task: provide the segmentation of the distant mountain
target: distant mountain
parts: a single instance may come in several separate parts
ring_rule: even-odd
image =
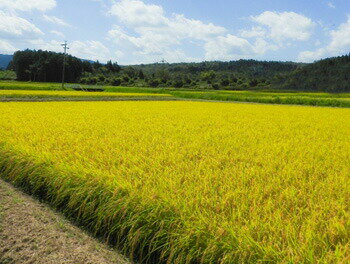
[[[275,79],[274,88],[297,90],[323,91],[332,92],[350,92],[350,54],[347,55],[324,59],[315,62],[302,67],[300,67],[293,71],[284,75],[281,75]]]
[[[82,61],[86,61],[92,64],[96,62],[88,59],[81,59]]]
[[[6,55],[0,54],[0,69],[6,69],[8,65],[11,61],[13,57],[13,55]]]

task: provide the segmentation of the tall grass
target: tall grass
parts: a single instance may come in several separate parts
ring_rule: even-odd
[[[107,238],[132,256],[138,256],[141,262],[155,263],[158,259],[172,263],[253,263],[257,262],[290,263],[347,263],[350,250],[350,109],[344,109],[189,102],[58,102],[52,103],[0,103],[0,173],[2,177],[42,197],[98,234]]]

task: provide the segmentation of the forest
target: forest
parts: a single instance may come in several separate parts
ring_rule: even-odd
[[[274,88],[284,89],[308,91],[344,92],[350,90],[350,54],[347,55],[324,59],[297,69],[288,74],[280,75],[275,79]]]

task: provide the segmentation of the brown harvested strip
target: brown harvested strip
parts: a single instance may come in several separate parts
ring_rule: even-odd
[[[39,202],[16,189],[4,181],[0,180],[0,263],[13,264],[61,264],[100,264],[104,263],[109,264],[131,264],[124,257],[104,244],[94,239],[80,229],[71,224],[59,214],[53,211],[46,205]]]

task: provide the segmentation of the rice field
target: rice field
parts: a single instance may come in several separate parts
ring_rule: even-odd
[[[223,101],[249,102],[271,104],[279,104],[302,105],[319,106],[342,107],[350,108],[350,93],[344,93],[333,94],[327,93],[308,92],[278,91],[280,92],[272,91],[174,91],[170,93],[176,97],[192,99],[199,99]]]
[[[0,104],[0,176],[49,202],[97,234],[106,238],[131,257],[135,257],[143,263],[154,263],[160,260],[169,263],[349,263],[350,257],[350,109],[340,108],[215,103],[205,102],[128,102],[16,102]]]
[[[54,98],[58,99],[71,98],[81,98],[92,99],[90,98],[102,99],[111,98],[109,99],[126,98],[147,98],[158,97],[156,98],[165,97],[169,98],[172,96],[168,94],[146,93],[142,93],[112,92],[96,92],[74,91],[63,91],[41,90],[0,90],[0,99],[14,99],[18,98],[37,99],[50,99]]]
[[[141,97],[156,97],[177,98],[195,100],[229,101],[271,104],[307,105],[316,106],[322,106],[350,108],[350,93],[335,93],[313,92],[266,90],[245,90],[241,91],[225,90],[202,90],[170,88],[131,87],[99,86],[95,87],[105,89],[101,96],[98,95],[94,98],[102,99],[102,95],[110,98],[115,94],[114,96],[122,98],[128,96],[123,94],[128,94],[135,98],[137,93]],[[74,87],[81,87],[85,89],[94,88],[94,86],[79,85],[73,84],[67,84],[65,88],[69,91],[59,91],[61,88],[61,84],[57,83],[17,82],[19,81],[0,81],[0,92],[5,91],[6,95],[0,96],[0,100],[3,98],[31,98],[35,99],[67,97]],[[97,92],[90,93],[84,93],[75,97],[76,99],[86,95],[86,99],[92,99]],[[37,90],[36,96],[30,91]],[[10,90],[16,91],[11,94]],[[52,93],[47,92],[52,91]]]

